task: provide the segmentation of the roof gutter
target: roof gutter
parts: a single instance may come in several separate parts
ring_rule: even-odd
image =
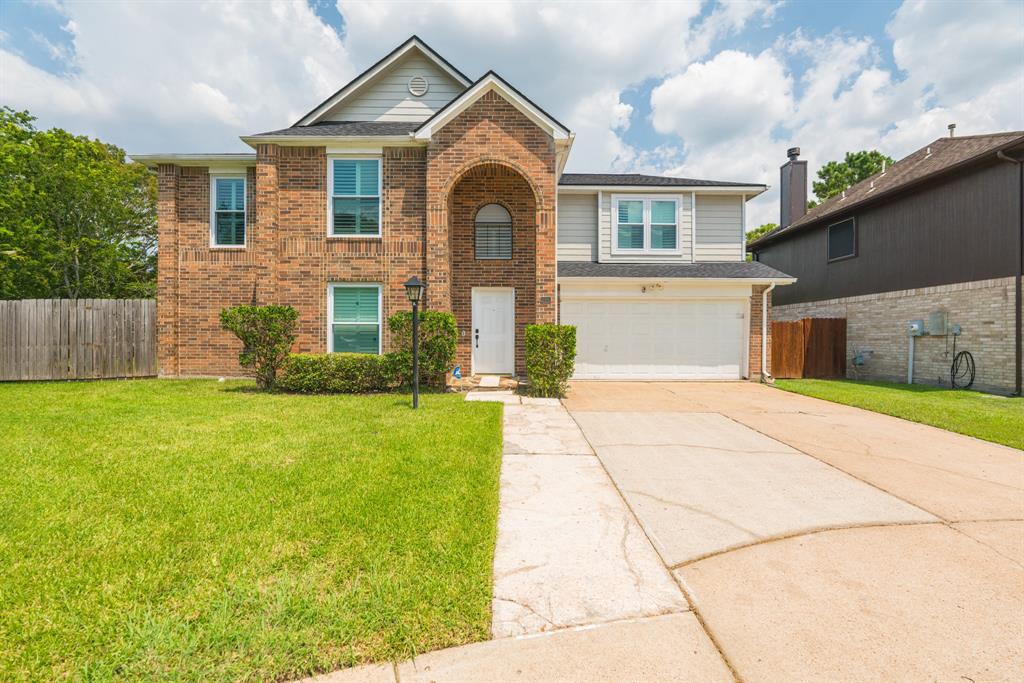
[[[997,159],[1017,165],[1019,189],[1017,196],[1018,202],[1018,266],[1015,278],[1015,388],[1014,395],[1022,396],[1022,351],[1022,338],[1024,334],[1022,330],[1022,277],[1024,277],[1024,161],[1007,155],[1002,149],[996,152]]]
[[[661,281],[684,282],[695,284],[734,284],[757,285],[769,285],[773,288],[777,285],[788,285],[796,282],[797,278],[791,277],[769,278],[752,278],[738,277],[734,278],[720,277],[707,277],[679,276],[671,277],[647,275],[631,276],[570,276],[560,275],[557,280],[562,281],[568,280],[574,283],[602,283],[617,284],[636,283],[643,280],[654,281]]]

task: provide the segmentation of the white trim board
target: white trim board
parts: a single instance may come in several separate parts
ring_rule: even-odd
[[[427,121],[412,134],[415,139],[426,140],[432,136],[433,132],[440,129],[468,108],[488,92],[496,92],[537,125],[548,133],[556,140],[568,140],[571,133],[557,121],[515,91],[515,89],[496,74],[491,71]]]

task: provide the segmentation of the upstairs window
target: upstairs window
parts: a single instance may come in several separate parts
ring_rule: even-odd
[[[379,237],[381,218],[380,188],[381,182],[380,159],[330,159],[328,184],[331,191],[330,224],[330,235],[348,237]]]
[[[856,256],[856,225],[853,217],[837,223],[830,225],[827,230],[828,254],[828,261],[840,260]]]
[[[475,258],[482,260],[512,259],[512,221],[511,216],[505,208],[498,204],[488,204],[481,208],[477,213],[475,220]]]
[[[341,352],[379,354],[381,350],[381,317],[380,286],[375,284],[367,285],[338,285],[330,286],[330,318],[331,322],[330,339],[331,352]]]
[[[679,199],[672,197],[643,197],[623,196],[613,198],[612,204],[614,247],[613,251],[621,253],[677,253],[679,248],[678,219]]]
[[[246,180],[244,175],[217,175],[211,177],[211,247],[244,247],[246,242]]]

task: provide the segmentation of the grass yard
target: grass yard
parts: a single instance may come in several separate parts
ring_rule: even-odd
[[[775,385],[784,390],[899,417],[1024,450],[1024,399],[999,397],[972,391],[952,390],[929,386],[846,380],[779,380]]]
[[[501,445],[501,418],[498,404],[466,402],[456,395],[425,395],[417,413],[401,395],[311,397],[254,393],[249,382],[148,381],[0,384],[0,680],[89,679],[279,680],[488,638]]]

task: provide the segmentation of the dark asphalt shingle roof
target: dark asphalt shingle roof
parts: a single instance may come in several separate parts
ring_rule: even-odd
[[[560,261],[557,265],[558,277],[570,278],[575,277],[652,278],[741,278],[758,279],[789,278],[792,277],[760,262],[751,261],[668,264],[603,263],[589,262]]]
[[[840,194],[811,209],[804,215],[785,228],[778,229],[754,241],[751,246],[772,242],[778,238],[831,217],[835,217],[860,205],[905,188],[915,183],[953,170],[960,165],[971,162],[999,149],[1013,146],[1024,142],[1024,131],[982,135],[940,138],[895,163],[883,173],[879,173],[847,189],[844,196]]]
[[[559,182],[559,186],[662,186],[666,187],[687,186],[747,186],[766,187],[760,183],[750,183],[682,178],[637,174],[587,173],[563,173]]]
[[[407,135],[420,126],[418,122],[366,121],[343,121],[320,123],[307,126],[294,126],[284,129],[256,134],[250,137],[279,136],[355,136],[353,137]]]

